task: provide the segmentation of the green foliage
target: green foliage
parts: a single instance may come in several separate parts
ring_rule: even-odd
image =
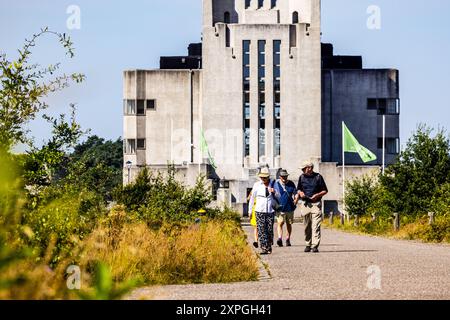
[[[72,104],[71,108],[72,110],[70,122],[66,121],[64,113],[60,115],[59,119],[55,119],[47,116],[43,116],[52,126],[52,137],[45,145],[40,148],[31,147],[32,149],[24,159],[24,177],[26,185],[38,189],[56,182],[61,178],[56,173],[61,172],[65,162],[68,151],[75,146],[77,142],[84,133],[81,129],[80,125],[75,121],[75,108]]]
[[[174,221],[179,222],[184,222],[193,221],[198,215],[199,209],[206,209],[207,205],[212,201],[212,196],[206,185],[204,177],[200,177],[197,182],[195,187],[187,188],[175,178],[176,171],[173,167],[169,167],[168,173],[165,177],[162,173],[154,174],[145,169],[142,170],[134,183],[126,186],[116,191],[115,196],[117,202],[124,205],[130,211],[136,211],[139,217],[151,224]]]
[[[447,218],[450,220],[450,182],[447,182],[439,187],[432,200],[432,211],[436,213],[436,214]]]
[[[398,161],[389,167],[386,172],[386,175],[381,177],[381,183],[385,188],[388,193],[392,195],[390,204],[393,212],[399,212],[410,215],[416,216],[420,214],[431,210],[433,206],[431,201],[439,189],[441,185],[450,182],[450,143],[445,131],[441,129],[432,137],[433,130],[421,124],[417,131],[409,141],[405,149],[400,155]]]
[[[76,245],[81,240],[89,234],[94,229],[96,222],[103,214],[103,209],[99,204],[98,198],[94,192],[82,192],[80,193],[68,193],[40,205],[36,208],[25,213],[23,219],[23,224],[29,226],[33,232],[34,236],[28,241],[29,245],[36,249],[38,256],[43,256],[49,246],[54,245],[51,261],[52,266],[56,264],[64,257],[71,256],[71,251]]]
[[[76,146],[74,151],[70,156],[70,162],[68,167],[66,179],[68,184],[75,185],[88,189],[95,190],[106,201],[112,200],[112,193],[115,188],[122,184],[123,156],[123,145],[121,139],[114,141],[107,141],[96,136],[91,136],[83,143]]]
[[[100,262],[96,264],[94,276],[93,288],[90,292],[84,291],[77,292],[78,296],[83,300],[118,300],[130,291],[140,284],[141,280],[130,280],[120,284],[114,284],[111,271],[106,264]]]
[[[20,209],[22,205],[22,196],[20,192],[21,184],[17,174],[17,169],[14,163],[14,157],[5,153],[0,150],[0,290],[7,289],[12,286],[23,282],[23,277],[19,276],[11,278],[4,275],[4,270],[14,264],[28,257],[30,253],[26,247],[21,248],[14,244],[15,229],[21,218],[21,213]]]
[[[29,143],[25,126],[29,121],[34,119],[39,112],[49,107],[42,99],[50,93],[58,91],[68,86],[70,82],[82,82],[85,76],[76,73],[69,75],[64,74],[53,78],[53,74],[58,71],[60,67],[60,63],[40,69],[39,64],[30,64],[30,59],[32,54],[31,49],[36,46],[36,41],[45,35],[52,35],[56,37],[66,51],[66,54],[71,58],[74,56],[73,45],[69,37],[64,34],[57,33],[45,28],[38,33],[33,35],[32,40],[26,40],[22,48],[18,50],[19,55],[16,61],[8,60],[6,53],[0,53],[0,146],[7,150],[17,143]]]
[[[365,175],[361,177],[354,179],[346,184],[346,188],[345,201],[346,211],[353,215],[362,216],[369,212],[369,210],[374,202],[377,195],[378,183],[378,179],[373,176]]]

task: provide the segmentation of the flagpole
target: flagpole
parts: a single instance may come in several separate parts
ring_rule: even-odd
[[[386,145],[386,115],[383,115],[383,147],[382,164],[382,173],[384,176],[385,172],[385,165]]]
[[[346,213],[345,212],[345,135],[344,126],[345,124],[343,120],[342,125],[342,162],[343,160],[342,169],[342,175],[343,179],[342,188],[342,209],[345,217]]]

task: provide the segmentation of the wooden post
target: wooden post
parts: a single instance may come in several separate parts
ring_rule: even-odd
[[[434,212],[430,212],[428,213],[429,219],[429,225],[433,225],[435,222],[435,214]]]
[[[359,215],[356,215],[355,217],[354,226],[357,227],[359,226]]]
[[[345,223],[345,217],[344,213],[341,213],[340,217],[341,219],[341,225],[344,225]]]
[[[334,213],[332,210],[330,213],[330,217],[329,220],[330,218],[329,222],[331,226],[332,225],[334,224]]]
[[[400,229],[400,217],[399,213],[394,213],[394,229],[395,231],[399,231]]]

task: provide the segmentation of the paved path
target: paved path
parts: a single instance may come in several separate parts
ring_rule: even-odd
[[[302,240],[303,224],[294,224],[293,248],[275,248],[272,255],[262,257],[262,261],[267,265],[270,273],[262,272],[260,281],[244,283],[176,286],[167,286],[156,288],[147,288],[136,290],[130,297],[131,299],[182,300],[301,300],[305,299],[334,300],[354,299],[358,300],[377,299],[450,299],[450,245],[436,245],[394,240],[350,234],[328,229],[323,229],[323,240],[320,254],[304,253],[304,245]],[[381,289],[369,289],[368,283],[376,286],[377,282],[374,275],[377,270],[381,271]],[[249,236],[253,230],[248,225],[243,227]]]

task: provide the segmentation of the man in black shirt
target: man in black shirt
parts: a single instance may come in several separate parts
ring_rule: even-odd
[[[303,203],[301,210],[304,217],[306,226],[305,231],[305,235],[306,247],[305,252],[310,252],[319,253],[318,249],[320,244],[321,238],[322,208],[322,198],[329,192],[322,176],[318,173],[314,172],[314,165],[310,162],[304,162],[301,167],[303,174],[300,178],[297,186],[298,192],[296,203],[301,199]]]

